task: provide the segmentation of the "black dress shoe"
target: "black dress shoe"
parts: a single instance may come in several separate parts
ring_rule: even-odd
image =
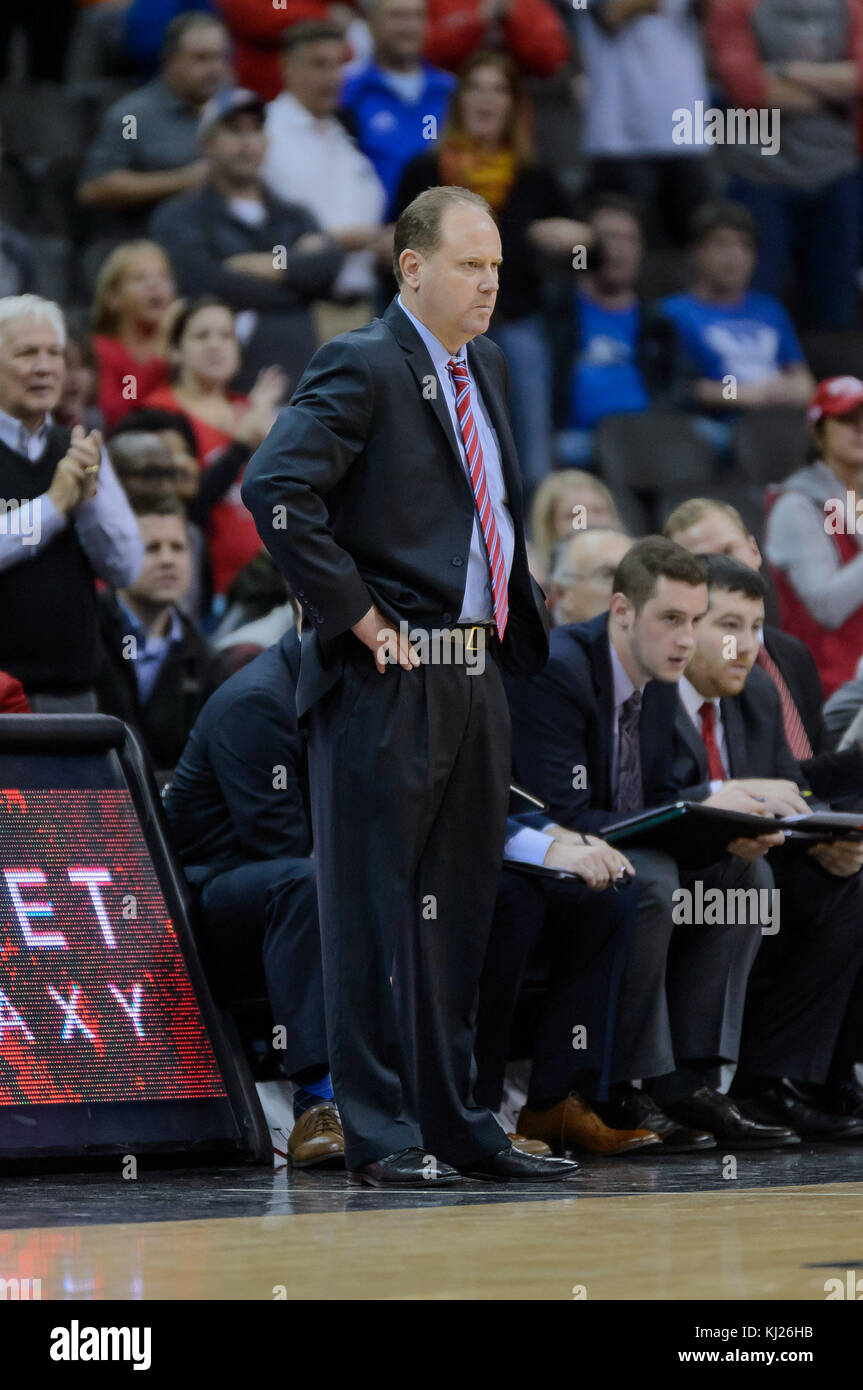
[[[737,1148],[765,1148],[794,1146],[800,1144],[800,1138],[793,1128],[776,1125],[773,1116],[765,1121],[748,1118],[731,1098],[707,1086],[702,1086],[682,1101],[668,1106],[667,1113],[684,1125],[698,1125],[709,1127],[710,1131],[721,1144]]]
[[[855,1079],[849,1078],[841,1081],[829,1082],[822,1086],[805,1087],[805,1092],[817,1109],[833,1114],[843,1115],[859,1120],[863,1120],[863,1088]]]
[[[662,1145],[653,1147],[650,1151],[654,1156],[663,1153],[683,1153],[716,1148],[716,1142],[712,1134],[703,1129],[685,1127],[666,1115],[649,1094],[633,1086],[617,1092],[608,1102],[594,1102],[593,1106],[609,1126],[624,1129],[643,1128],[653,1131],[660,1139]]]
[[[772,1123],[780,1122],[790,1126],[805,1140],[830,1141],[860,1138],[863,1134],[863,1121],[852,1116],[834,1113],[821,1108],[806,1091],[787,1079],[783,1079],[749,1097],[736,1102],[746,1116],[761,1122]]]
[[[407,1148],[350,1171],[353,1182],[360,1181],[376,1187],[412,1185],[434,1187],[447,1186],[462,1183],[461,1174],[454,1168],[440,1161],[419,1148]]]
[[[493,1154],[461,1168],[462,1175],[473,1178],[501,1182],[514,1181],[554,1181],[566,1179],[578,1171],[579,1164],[571,1160],[527,1154],[509,1146]]]

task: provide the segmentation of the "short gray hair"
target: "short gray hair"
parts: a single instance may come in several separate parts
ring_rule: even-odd
[[[25,318],[44,319],[49,321],[56,331],[61,348],[66,347],[66,327],[63,312],[57,303],[33,294],[26,294],[0,298],[0,341],[4,337],[7,325]]]
[[[494,221],[496,216],[487,201],[479,195],[460,186],[444,185],[424,189],[401,213],[395,225],[393,248],[393,270],[397,283],[401,285],[403,279],[399,262],[402,251],[409,248],[426,256],[432,255],[440,243],[440,231],[442,218],[447,208],[454,205],[465,204],[485,213]]]

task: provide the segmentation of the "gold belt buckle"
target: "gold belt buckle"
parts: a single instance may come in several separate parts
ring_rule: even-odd
[[[481,625],[473,625],[467,629],[465,639],[465,650],[472,652],[476,652],[478,648],[474,635],[483,630]]]

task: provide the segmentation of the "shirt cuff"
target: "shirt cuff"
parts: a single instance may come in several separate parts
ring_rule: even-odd
[[[506,840],[504,852],[505,861],[517,861],[537,866],[542,865],[553,840],[542,832],[525,826]]]

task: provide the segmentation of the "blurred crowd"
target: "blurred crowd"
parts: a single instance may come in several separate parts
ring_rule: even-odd
[[[532,568],[558,613],[574,532],[611,527],[636,535],[660,530],[675,507],[696,495],[734,508],[772,573],[771,612],[812,650],[828,696],[854,677],[863,647],[863,568],[852,505],[833,528],[823,518],[829,498],[854,498],[863,460],[863,330],[858,328],[862,181],[857,96],[863,75],[863,0],[842,0],[827,13],[812,0],[785,17],[751,0],[591,0],[585,9],[544,0],[371,0],[359,8],[313,0],[220,0],[9,4],[0,23],[0,133],[0,429],[8,498],[43,495],[40,542],[7,524],[0,556],[2,581],[22,613],[0,643],[0,666],[21,682],[33,708],[108,708],[141,728],[159,773],[173,768],[201,703],[223,678],[294,625],[294,607],[239,496],[243,468],[292,394],[316,346],[381,312],[395,291],[391,262],[394,219],[424,187],[456,183],[484,196],[500,221],[504,266],[491,334],[509,359],[511,416],[532,520]],[[63,564],[43,585],[32,562],[65,549]],[[51,606],[51,623],[28,626],[43,601]],[[44,657],[52,625],[61,655]],[[132,636],[140,659],[129,662],[122,641]]]

